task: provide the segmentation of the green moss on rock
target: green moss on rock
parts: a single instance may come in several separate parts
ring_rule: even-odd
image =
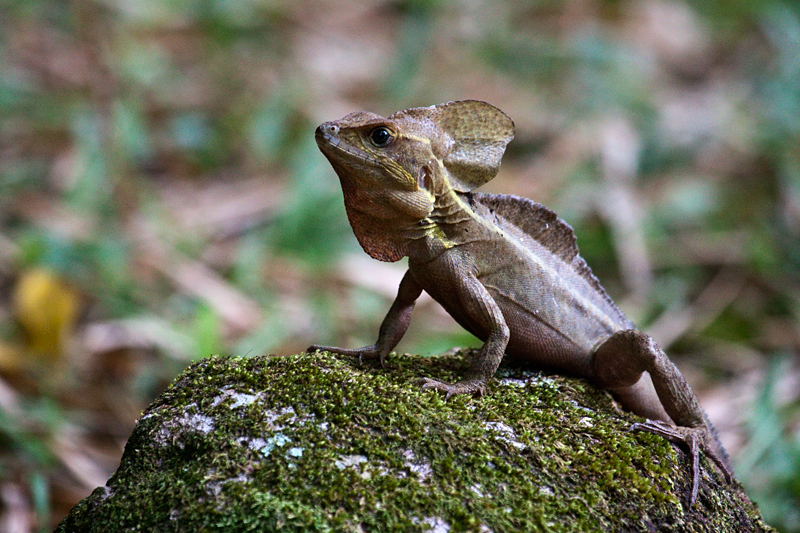
[[[143,415],[129,439],[119,468],[109,481],[77,505],[56,531],[498,531],[769,531],[740,487],[728,487],[711,464],[703,460],[701,493],[691,510],[684,506],[690,483],[687,458],[661,437],[628,430],[637,417],[617,410],[608,394],[578,380],[516,369],[502,369],[483,398],[456,397],[447,402],[435,391],[421,391],[415,381],[422,375],[453,381],[467,369],[463,357],[393,356],[386,370],[321,353],[286,357],[211,358],[192,365]]]

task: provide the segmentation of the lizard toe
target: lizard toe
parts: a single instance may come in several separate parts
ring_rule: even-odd
[[[423,390],[433,389],[445,393],[445,399],[448,400],[453,396],[462,394],[482,396],[484,392],[484,386],[483,382],[476,380],[468,380],[462,381],[452,384],[430,378],[420,378],[419,382]]]
[[[691,506],[696,500],[699,489],[699,478],[700,470],[699,457],[701,449],[708,458],[712,460],[723,475],[727,483],[732,483],[733,475],[728,465],[719,454],[714,444],[714,440],[709,429],[705,427],[693,427],[674,426],[663,421],[649,420],[643,423],[636,423],[631,426],[632,431],[646,431],[661,436],[670,441],[684,446],[688,448],[691,461],[692,486],[689,504]]]

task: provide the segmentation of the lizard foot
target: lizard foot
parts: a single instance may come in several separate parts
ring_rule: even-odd
[[[678,426],[674,426],[662,421],[649,420],[643,423],[635,423],[630,428],[635,431],[646,431],[663,437],[672,442],[685,445],[689,450],[691,458],[692,487],[689,505],[693,504],[697,498],[699,487],[699,455],[700,449],[715,463],[724,476],[727,483],[731,483],[733,479],[733,474],[727,461],[717,449],[712,435],[709,429],[705,427],[699,427],[695,428]]]
[[[455,395],[463,394],[467,394],[479,396],[483,395],[485,386],[484,382],[476,379],[460,381],[454,384],[450,384],[445,382],[429,378],[420,378],[419,382],[422,386],[422,390],[432,389],[444,392],[446,400]]]

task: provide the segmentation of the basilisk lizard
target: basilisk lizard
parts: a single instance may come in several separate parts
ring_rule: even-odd
[[[495,107],[482,101],[461,101],[397,112],[387,119],[369,112],[355,112],[337,121],[323,123],[316,129],[316,142],[340,178],[347,215],[359,243],[372,258],[394,262],[408,255],[408,269],[400,283],[398,294],[381,325],[376,344],[357,349],[312,345],[308,352],[323,350],[343,355],[378,358],[382,363],[406,332],[417,297],[425,290],[462,326],[484,342],[463,380],[453,384],[423,377],[423,388],[440,390],[448,397],[458,394],[482,394],[504,356],[582,377],[612,392],[624,408],[648,420],[633,426],[688,446],[692,462],[691,504],[697,499],[700,449],[713,460],[730,483],[733,477],[728,457],[685,378],[651,337],[639,331],[610,298],[579,254],[572,228],[544,206],[516,196],[470,192],[496,176],[505,148],[515,134],[512,119]]]

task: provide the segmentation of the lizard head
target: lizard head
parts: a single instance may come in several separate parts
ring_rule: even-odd
[[[387,118],[368,112],[352,113],[339,120],[320,124],[315,135],[319,148],[330,162],[340,179],[349,220],[362,247],[374,258],[389,261],[396,261],[405,255],[404,239],[408,239],[408,230],[418,227],[433,211],[437,198],[452,191],[466,192],[492,179],[497,173],[505,146],[513,137],[513,122],[500,110],[484,102],[463,101],[401,111]]]

